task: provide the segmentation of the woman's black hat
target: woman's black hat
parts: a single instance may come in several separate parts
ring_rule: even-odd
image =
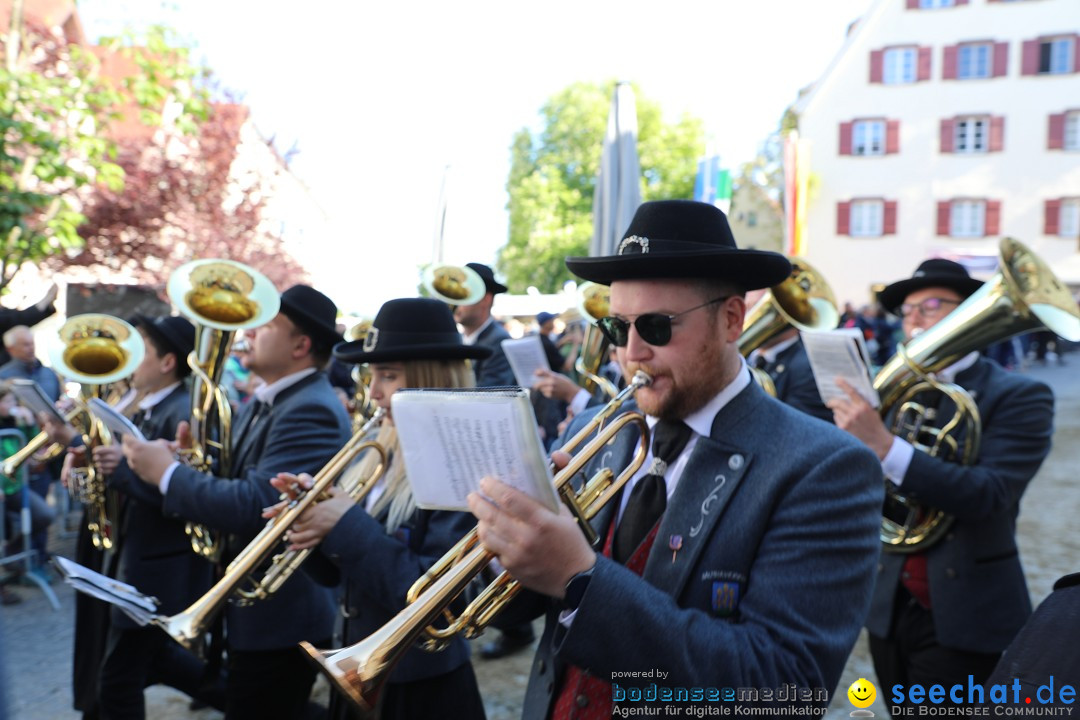
[[[449,307],[440,301],[428,298],[405,298],[388,301],[382,306],[364,340],[341,343],[334,347],[333,354],[340,360],[352,363],[392,362],[429,359],[438,360],[481,359],[489,357],[493,352],[491,348],[475,345],[465,345]]]
[[[307,285],[294,285],[280,294],[280,312],[284,313],[302,332],[312,338],[314,345],[329,348],[343,340],[343,336],[336,329],[337,307],[329,297]]]
[[[730,282],[746,290],[770,287],[789,277],[791,270],[789,261],[777,252],[738,249],[725,214],[713,205],[687,200],[664,200],[644,203],[640,206],[614,255],[597,257],[571,257],[566,259],[567,267],[580,278],[606,285],[619,280],[683,278],[703,278]]]
[[[879,301],[886,311],[897,316],[899,308],[909,294],[917,290],[932,287],[945,287],[953,290],[965,299],[972,294],[983,285],[982,281],[970,277],[966,268],[957,262],[941,258],[932,258],[921,263],[911,278],[896,282],[879,291],[877,295]]]
[[[478,263],[467,263],[466,266],[477,272],[485,284],[486,292],[494,295],[507,292],[508,288],[495,280],[493,271],[489,266]]]
[[[182,316],[171,316],[153,317],[142,314],[135,314],[132,319],[134,326],[142,329],[155,340],[158,345],[164,349],[166,353],[171,352],[175,353],[180,364],[186,365],[188,356],[194,348],[196,331],[192,323]]]

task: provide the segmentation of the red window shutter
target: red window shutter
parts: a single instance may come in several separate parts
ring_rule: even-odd
[[[997,77],[1006,76],[1008,72],[1008,66],[1009,42],[1001,42],[993,44],[993,69],[992,76]]]
[[[893,154],[900,152],[899,132],[900,120],[888,120],[886,123],[886,154]]]
[[[1005,120],[1004,116],[991,116],[989,120],[989,139],[988,148],[990,152],[998,152],[1003,150],[1004,136],[1004,124]]]
[[[944,46],[943,55],[943,70],[942,78],[948,80],[957,79],[957,64],[958,46],[954,45]]]
[[[881,50],[871,51],[870,60],[870,83],[883,83],[883,55],[884,51]]]
[[[932,48],[928,47],[918,47],[917,78],[918,81],[925,81],[930,79],[931,75],[931,64]]]
[[[852,155],[853,135],[853,122],[840,123],[839,155]]]
[[[997,236],[1000,232],[1000,221],[1001,201],[986,200],[985,205],[985,213],[984,236]]]
[[[915,9],[919,9],[919,0],[906,0],[906,9],[910,10]]]
[[[1044,213],[1044,234],[1052,236],[1058,235],[1061,203],[1061,199],[1045,200]]]
[[[1040,55],[1040,40],[1036,40],[1023,41],[1022,50],[1022,75],[1034,75],[1038,74]]]
[[[941,154],[954,153],[955,127],[955,119],[949,118],[947,119],[942,119],[940,125],[940,150]]]
[[[1047,148],[1053,150],[1059,150],[1064,148],[1064,136],[1066,113],[1052,114],[1049,117],[1048,142]]]
[[[960,6],[969,4],[969,0],[955,0],[955,4],[956,6]]]
[[[939,201],[937,204],[937,235],[942,236],[948,236],[950,233],[951,201]]]
[[[850,235],[850,202],[837,202],[837,235]]]
[[[885,201],[883,212],[883,234],[888,235],[894,235],[897,231],[897,201]]]

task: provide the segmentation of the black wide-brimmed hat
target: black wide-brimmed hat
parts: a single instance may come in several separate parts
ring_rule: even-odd
[[[196,331],[192,323],[183,317],[175,316],[152,317],[144,314],[135,314],[132,324],[144,330],[168,352],[175,353],[180,364],[186,365],[187,358],[194,348]]]
[[[484,283],[487,293],[496,294],[507,292],[508,288],[495,280],[493,271],[489,266],[478,263],[467,263],[466,266],[472,269],[480,276]]]
[[[287,289],[280,295],[280,312],[284,313],[303,333],[311,337],[315,346],[329,348],[343,340],[343,336],[336,329],[337,306],[329,297],[309,286],[297,284]]]
[[[475,345],[465,345],[454,320],[452,312],[446,304],[430,298],[402,298],[388,301],[381,307],[364,340],[345,342],[334,347],[333,354],[340,360],[352,363],[393,362],[430,359],[436,360],[482,359],[489,357],[493,352],[491,348]]]
[[[583,279],[606,285],[619,280],[686,278],[704,278],[730,282],[746,290],[769,287],[779,283],[791,274],[790,262],[780,253],[738,249],[725,214],[713,205],[686,200],[644,202],[638,209],[615,254],[611,256],[566,258],[566,263],[571,272]]]
[[[917,290],[932,287],[944,287],[954,290],[963,298],[967,298],[983,285],[982,281],[970,277],[966,268],[957,262],[940,258],[932,258],[921,263],[911,278],[895,282],[877,293],[878,301],[889,313],[897,315],[900,306],[909,294]]]

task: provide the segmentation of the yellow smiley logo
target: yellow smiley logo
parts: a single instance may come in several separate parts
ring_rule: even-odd
[[[850,686],[847,693],[850,701],[856,708],[867,708],[873,703],[876,697],[876,689],[874,685],[864,678],[860,678]]]

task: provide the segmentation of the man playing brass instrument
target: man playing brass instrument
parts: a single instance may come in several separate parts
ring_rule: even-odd
[[[868,622],[870,646],[883,695],[895,685],[949,686],[959,683],[967,687],[969,674],[978,686],[989,676],[1003,651],[1032,612],[1015,538],[1015,527],[1021,496],[1050,450],[1054,398],[1047,385],[1008,371],[972,352],[938,374],[938,379],[958,384],[975,398],[982,427],[979,453],[972,464],[965,465],[928,454],[890,432],[875,409],[848,387],[848,401],[831,401],[837,425],[855,435],[877,454],[886,477],[907,497],[955,516],[955,521],[944,537],[927,549],[909,554],[883,553]],[[982,285],[959,264],[942,258],[923,261],[912,278],[893,283],[877,294],[887,311],[902,317],[906,340],[936,325]],[[936,411],[943,419],[952,417],[952,401],[946,397]]]
[[[160,488],[165,514],[192,520],[229,533],[225,563],[263,529],[262,509],[279,500],[268,480],[279,472],[316,473],[351,436],[349,419],[323,372],[333,345],[342,339],[335,329],[336,307],[328,297],[308,286],[296,285],[281,294],[281,311],[268,323],[255,331],[246,365],[266,383],[255,390],[255,400],[245,405],[232,432],[234,479],[217,478],[181,464],[174,459],[174,446],[162,441],[140,443],[124,438],[124,453],[131,468],[141,479]],[[302,718],[316,672],[295,649],[300,640],[329,643],[335,616],[332,594],[299,572],[270,598],[245,607],[229,602],[225,617],[229,661],[226,692],[226,718]]]
[[[632,706],[721,705],[723,688],[757,688],[768,692],[736,701],[772,708],[794,704],[826,704],[869,608],[882,496],[878,466],[872,454],[841,432],[769,397],[753,381],[736,345],[745,319],[744,291],[778,284],[791,271],[788,261],[776,253],[737,249],[724,213],[709,204],[662,200],[641,205],[615,256],[567,259],[569,268],[582,278],[611,285],[610,315],[600,321],[628,377],[640,370],[652,375],[652,385],[637,391],[636,402],[653,430],[653,451],[617,501],[604,508],[594,519],[601,546],[592,548],[566,510],[554,515],[528,497],[489,477],[470,499],[482,542],[518,580],[537,594],[507,612],[527,616],[547,608],[547,621],[527,692],[524,717],[609,717],[622,700],[636,700]],[[586,477],[601,467],[624,468],[637,440],[625,432],[587,466]],[[589,420],[588,412],[571,423],[567,437]]]

